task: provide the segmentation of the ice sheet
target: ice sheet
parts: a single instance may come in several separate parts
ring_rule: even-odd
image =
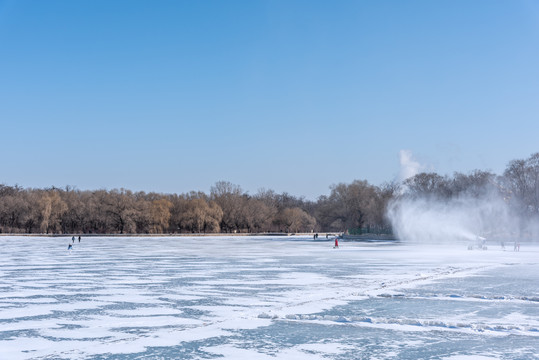
[[[71,359],[155,357],[193,359],[211,358],[248,359],[358,359],[413,359],[431,357],[450,359],[482,358],[487,359],[533,358],[538,353],[539,323],[539,255],[539,245],[522,243],[520,253],[489,246],[489,251],[468,251],[465,244],[426,245],[343,242],[334,250],[331,242],[316,242],[310,237],[283,238],[279,237],[86,238],[70,252],[65,249],[70,238],[2,237],[0,241],[0,359],[60,358]]]

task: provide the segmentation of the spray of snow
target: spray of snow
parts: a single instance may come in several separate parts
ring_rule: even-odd
[[[407,198],[403,197],[391,203],[388,210],[388,216],[391,221],[394,230],[400,239],[417,242],[427,242],[431,243],[462,240],[471,241],[477,240],[483,237],[490,239],[500,238],[507,235],[507,231],[512,228],[511,221],[506,204],[499,197],[486,195],[479,198],[474,198],[465,196],[454,199],[443,200],[431,198]]]
[[[431,243],[480,240],[484,237],[492,239],[507,237],[509,229],[515,228],[507,206],[502,197],[493,189],[486,189],[481,195],[463,195],[451,198],[442,198],[430,196],[420,197],[409,196],[403,193],[388,205],[387,215],[397,236],[403,241],[424,242]],[[414,160],[410,150],[400,150],[401,178],[404,180],[417,174],[425,167]]]

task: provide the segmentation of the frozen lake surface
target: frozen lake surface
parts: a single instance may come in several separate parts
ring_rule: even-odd
[[[466,244],[441,245],[381,244],[345,242],[335,250],[332,242],[312,241],[311,237],[84,238],[67,252],[68,238],[23,237],[2,237],[0,243],[0,359],[378,359],[539,359],[539,245],[523,243],[520,252],[514,252],[512,246],[503,251],[498,244],[489,244],[489,250],[466,250]]]

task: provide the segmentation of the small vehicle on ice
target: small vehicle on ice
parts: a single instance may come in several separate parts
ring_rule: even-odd
[[[476,236],[478,237],[473,241],[468,244],[468,250],[478,249],[483,250],[487,250],[488,248],[486,244],[486,238],[480,236]]]

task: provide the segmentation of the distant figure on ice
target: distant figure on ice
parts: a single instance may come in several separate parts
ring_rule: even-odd
[[[339,248],[338,242],[338,238],[336,236],[335,241],[334,249],[335,248]]]
[[[75,240],[75,238],[73,235],[72,237],[72,241],[74,244]]]
[[[81,241],[81,237],[79,234],[78,239],[79,244]]]
[[[68,250],[71,250],[72,248],[72,244],[68,244]]]

